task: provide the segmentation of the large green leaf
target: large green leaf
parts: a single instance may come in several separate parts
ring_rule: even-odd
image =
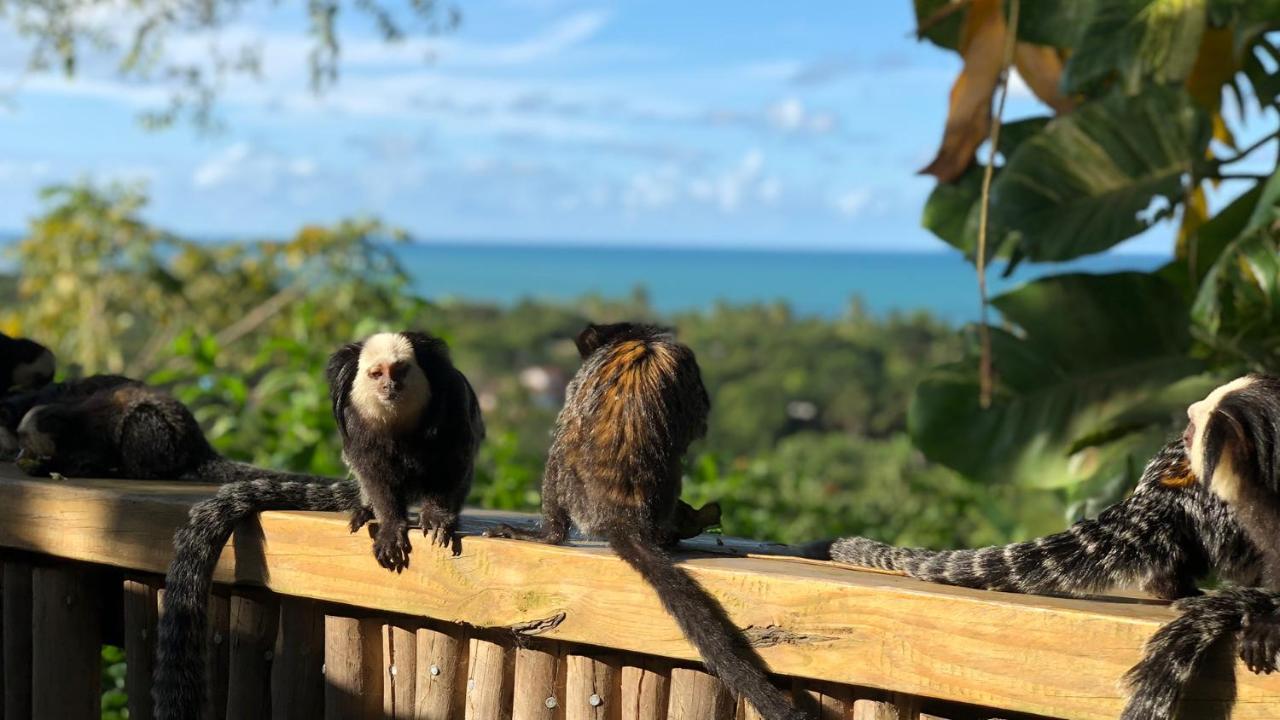
[[[1095,0],[1093,13],[1077,48],[1065,68],[1063,82],[1069,92],[1089,92],[1114,73],[1127,93],[1137,94],[1149,79],[1161,84],[1185,81],[1195,61],[1207,18],[1206,0]]]
[[[1198,396],[1169,398],[1163,414],[1151,404],[1171,385],[1203,372],[1203,363],[1188,356],[1190,340],[1186,325],[1187,304],[1176,288],[1153,274],[1122,273],[1103,275],[1061,275],[1038,280],[992,301],[1016,330],[991,329],[996,384],[992,407],[979,407],[976,357],[938,369],[921,383],[911,404],[909,425],[915,443],[932,459],[975,479],[991,482],[1016,481],[1038,487],[1061,487],[1127,478],[1172,428],[1179,403]],[[1107,444],[1081,441],[1110,431]]]
[[[968,8],[959,5],[955,0],[914,0],[917,28],[924,28],[921,37],[944,49],[957,50],[964,16]]]
[[[1153,87],[1138,98],[1115,94],[1051,121],[1044,131],[1019,146],[992,188],[992,217],[997,224],[1022,233],[1022,249],[1032,261],[1061,261],[1104,250],[1146,229],[1161,216],[1152,210],[1153,202],[1162,197],[1166,211],[1181,200],[1184,178],[1202,157],[1210,137],[1210,124],[1184,91]]]
[[[1079,44],[1099,0],[1025,0],[1020,4],[1017,34],[1020,41],[1063,48],[1074,48]],[[1007,16],[1012,4],[1006,1],[1004,9]]]
[[[921,224],[948,244],[960,250],[972,261],[976,256],[982,182],[985,166],[974,162],[957,180],[949,183],[939,182],[926,201]],[[1033,117],[1005,124],[1001,129],[1000,154],[1006,158],[1010,157],[1019,146],[1042,131],[1049,121],[1049,117]],[[993,223],[989,230],[988,258],[1008,255],[1016,243],[1017,236]],[[1001,171],[998,167],[995,172],[997,176]]]
[[[1192,319],[1198,337],[1215,350],[1228,356],[1251,364],[1265,366],[1274,364],[1280,352],[1280,170],[1260,188],[1246,195],[1256,194],[1257,199],[1239,233],[1219,254],[1204,277],[1192,309]]]

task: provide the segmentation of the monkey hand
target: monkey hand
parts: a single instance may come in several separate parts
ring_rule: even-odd
[[[351,533],[356,533],[363,527],[374,519],[374,513],[370,507],[364,506],[356,509],[351,513],[349,527]]]
[[[508,539],[516,537],[517,529],[505,522],[483,530],[483,536],[491,538],[506,538]]]
[[[458,520],[457,515],[442,508],[427,504],[422,507],[420,515],[420,525],[424,535],[431,544],[444,548],[452,548]]]
[[[393,523],[385,523],[380,525],[374,538],[373,549],[375,557],[381,566],[398,573],[402,572],[408,565],[411,548],[408,538],[407,523],[400,521]]]
[[[1240,644],[1240,658],[1252,672],[1259,674],[1270,674],[1277,670],[1277,656],[1280,652],[1280,617],[1268,614],[1260,616],[1248,615],[1244,619]]]

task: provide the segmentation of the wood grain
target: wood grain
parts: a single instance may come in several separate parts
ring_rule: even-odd
[[[32,714],[34,718],[57,718],[61,720],[98,720],[101,715],[101,654],[102,636],[99,620],[98,589],[91,574],[73,566],[64,565],[34,568],[32,575],[32,635],[39,640],[34,643],[32,657]]]
[[[15,559],[7,559],[4,563],[3,606],[3,622],[5,629],[3,640],[3,651],[6,676],[4,702],[4,717],[8,720],[30,720],[32,716],[32,569],[30,565]]]
[[[416,634],[413,628],[397,624],[388,624],[383,626],[383,707],[384,717],[394,720],[412,720],[415,712],[415,689],[417,676],[416,663]]]
[[[144,579],[126,579],[123,584],[123,604],[125,637],[126,681],[125,690],[127,694],[130,720],[152,720],[154,713],[151,692],[155,658],[155,647],[158,617],[158,582]]]
[[[452,720],[462,714],[465,702],[466,653],[467,645],[456,628],[451,628],[446,631],[429,628],[419,628],[416,633],[417,648],[416,653],[415,720]]]
[[[670,669],[662,667],[655,661],[646,661],[639,665],[628,665],[622,668],[621,684],[622,720],[664,720],[667,716],[667,709],[669,702]]]
[[[271,720],[312,720],[323,716],[324,684],[324,613],[318,602],[296,598],[283,598],[280,603],[279,626],[275,641],[274,657],[271,667]]]
[[[502,645],[477,638],[471,638],[469,642],[469,665],[466,686],[465,720],[498,720],[511,717],[511,705],[513,681],[513,666],[508,649]]]
[[[525,647],[516,649],[514,690],[512,713],[513,720],[554,720],[563,714],[565,681],[562,658],[556,646],[535,648]]]
[[[269,717],[271,710],[271,678],[278,624],[278,611],[276,601],[259,593],[245,595],[237,593],[230,598],[229,629],[230,633],[229,670],[226,698],[227,717]],[[210,648],[215,646],[216,634],[211,639]]]
[[[707,673],[697,670],[682,668],[676,668],[671,671],[670,688],[670,696],[667,716],[668,720],[734,720],[737,713],[737,703],[719,679]]]
[[[621,720],[620,675],[615,664],[600,659],[578,655],[567,655],[566,664],[565,720]]]
[[[1092,720],[1114,719],[1124,703],[1118,679],[1138,660],[1147,637],[1175,615],[1164,605],[1130,600],[1068,600],[943,587],[901,577],[788,559],[740,556],[745,552],[768,552],[768,548],[728,540],[723,548],[707,541],[697,547],[729,554],[678,555],[682,567],[720,601],[735,622],[757,640],[761,655],[775,673],[1036,714]],[[236,564],[235,542],[228,546],[216,574],[217,581],[261,584],[278,593],[481,627],[536,626],[542,638],[696,662],[697,656],[651,591],[631,570],[600,544],[579,542],[561,547],[479,537],[474,534],[505,514],[467,512],[459,556],[429,546],[415,547],[411,566],[400,576],[381,570],[369,555],[367,538],[349,534],[337,514],[275,512],[262,514],[262,537],[238,539],[244,563]],[[164,571],[171,557],[171,534],[193,502],[210,494],[207,486],[119,481],[41,481],[18,477],[10,466],[0,466],[0,546],[154,573]],[[1280,717],[1280,676],[1256,676],[1237,664],[1224,663],[1189,697],[1190,704],[1208,713],[1234,691],[1236,720]]]
[[[382,709],[382,670],[381,623],[376,620],[327,615],[325,619],[325,720],[340,720],[381,717]]]

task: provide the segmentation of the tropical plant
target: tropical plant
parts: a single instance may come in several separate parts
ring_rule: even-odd
[[[1280,2],[1270,0],[915,0],[921,37],[962,55],[965,64],[953,88],[946,131],[937,158],[924,170],[940,180],[924,208],[924,225],[975,262],[983,245],[985,261],[1052,263],[1108,250],[1158,224],[1177,221],[1173,261],[1152,273],[1049,276],[991,300],[1001,323],[985,328],[995,380],[989,408],[980,396],[983,344],[974,339],[965,360],[938,368],[917,388],[910,414],[911,435],[929,457],[974,478],[1064,489],[1072,499],[1108,501],[1130,484],[1143,461],[1177,425],[1182,408],[1215,383],[1247,369],[1280,369],[1280,172],[1259,151],[1277,144],[1280,70]],[[1005,70],[1003,48],[1012,39],[1012,66],[1055,114],[1007,124],[986,160],[975,158],[992,125],[992,100]],[[986,239],[979,241],[983,175],[993,163]],[[1215,213],[1210,197],[1232,198]]]

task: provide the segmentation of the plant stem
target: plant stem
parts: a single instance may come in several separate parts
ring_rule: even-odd
[[[993,120],[989,141],[989,155],[983,178],[980,209],[976,266],[979,290],[980,308],[979,338],[980,344],[979,393],[980,408],[990,408],[993,392],[993,374],[990,331],[988,323],[988,298],[986,278],[986,266],[988,223],[990,204],[990,194],[1005,102],[1007,98],[1009,77],[1015,47],[1021,0],[1011,0],[1009,20],[1003,52],[1002,73],[999,85],[1000,94]]]
[[[1219,159],[1216,163],[1216,167],[1236,162],[1243,159],[1250,154],[1264,145],[1280,137],[1280,129],[1279,129],[1260,139],[1244,149],[1239,151],[1233,157]]]

